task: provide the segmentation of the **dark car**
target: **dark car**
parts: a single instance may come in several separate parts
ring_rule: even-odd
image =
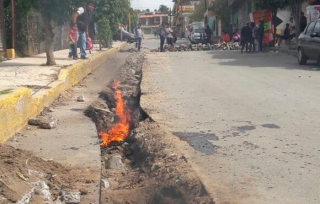
[[[298,42],[298,61],[300,65],[305,65],[309,59],[312,60],[317,60],[319,65],[320,59],[320,19],[315,21],[311,21],[304,31],[300,34]]]

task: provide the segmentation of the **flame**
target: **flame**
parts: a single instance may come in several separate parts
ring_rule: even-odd
[[[116,109],[116,115],[119,119],[117,123],[108,131],[108,133],[103,132],[99,132],[99,136],[101,137],[102,141],[101,146],[106,146],[106,147],[112,142],[122,142],[129,134],[130,124],[131,118],[129,109],[127,109],[125,101],[123,101],[122,97],[121,90],[118,89],[119,82],[115,81],[112,85],[113,86],[111,87],[115,89]]]

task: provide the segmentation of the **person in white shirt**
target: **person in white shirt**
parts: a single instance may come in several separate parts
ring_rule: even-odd
[[[136,47],[138,50],[139,51],[140,51],[142,40],[143,38],[144,40],[143,30],[142,32],[141,26],[142,25],[138,24],[138,28],[137,28],[135,33],[136,43]]]

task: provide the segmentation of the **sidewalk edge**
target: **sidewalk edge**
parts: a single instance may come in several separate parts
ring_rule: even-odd
[[[107,50],[93,56],[88,60],[82,61],[71,66],[66,69],[61,69],[58,78],[58,80],[49,85],[51,89],[44,89],[33,95],[31,94],[31,90],[27,88],[17,88],[12,93],[0,96],[0,143],[4,143],[13,136],[14,136],[16,132],[20,130],[26,126],[29,118],[38,116],[44,108],[50,106],[55,101],[58,96],[75,85],[93,71],[100,67],[102,65],[109,59],[115,55],[125,44],[123,44],[118,47]]]

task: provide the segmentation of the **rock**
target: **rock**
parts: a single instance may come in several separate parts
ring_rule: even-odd
[[[39,118],[30,118],[28,121],[28,123],[29,125],[38,126],[40,125],[41,119]]]
[[[45,118],[47,119],[42,119],[39,125],[41,127],[39,128],[46,129],[54,129],[57,125],[57,121],[55,119],[51,118]]]
[[[102,185],[103,187],[107,189],[110,188],[110,183],[105,179],[101,179]]]
[[[82,95],[78,97],[77,96],[77,101],[80,102],[85,102],[85,99],[83,95]]]
[[[133,69],[130,69],[130,73],[133,75],[137,74],[135,73],[137,72]]]
[[[79,190],[81,195],[87,195],[88,194],[88,190],[84,189],[85,188],[80,188]]]
[[[106,168],[109,169],[119,170],[123,170],[125,166],[124,165],[122,161],[122,157],[119,155],[114,155],[108,159],[106,163]]]
[[[65,192],[64,199],[65,203],[68,204],[79,204],[80,202],[80,192],[67,192],[66,194]]]
[[[162,163],[160,162],[156,163],[154,163],[151,168],[152,171],[158,170],[162,165]]]

